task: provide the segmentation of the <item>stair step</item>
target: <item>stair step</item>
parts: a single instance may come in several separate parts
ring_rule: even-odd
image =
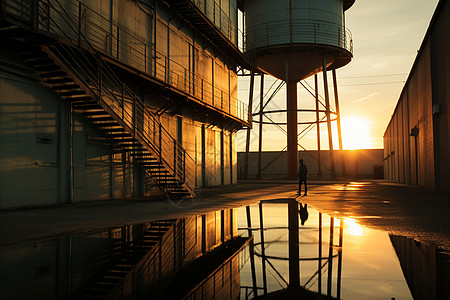
[[[67,73],[61,70],[58,70],[54,71],[44,71],[38,72],[40,77],[47,78],[55,78],[65,76],[67,76]]]
[[[91,100],[81,100],[77,101],[77,100],[72,101],[72,102],[74,106],[81,105],[97,104],[97,102],[93,99],[89,99]]]
[[[83,101],[90,100],[93,98],[87,95],[66,95],[64,96],[60,96],[64,99],[72,102],[73,101]]]
[[[113,136],[113,138],[118,137],[130,137],[133,136],[129,133],[127,132],[124,132],[124,130],[119,131],[121,132],[114,132],[116,131],[109,132],[109,135]]]
[[[60,67],[57,66],[53,63],[45,63],[41,64],[35,65],[32,66],[35,72],[43,73],[58,72],[64,72],[62,71],[61,71]]]
[[[110,133],[117,132],[125,132],[125,130],[121,127],[112,128],[110,127],[103,127],[102,125],[101,129],[106,132]]]
[[[94,124],[100,127],[101,128],[103,128],[115,126],[121,126],[116,122],[103,122],[91,120],[93,124]]]
[[[71,83],[75,82],[71,79],[66,77],[60,77],[58,78],[52,78],[46,79],[46,82],[53,84]]]
[[[95,121],[109,121],[113,120],[112,117],[108,116],[95,117],[95,115],[89,117],[92,122],[92,120]]]
[[[72,83],[68,83],[56,84],[53,85],[53,89],[55,89],[57,91],[61,91],[73,89],[79,89],[80,87],[80,86],[76,84],[72,81]]]
[[[86,95],[86,92],[80,89],[69,89],[65,90],[59,90],[58,93],[63,96],[81,95]]]
[[[36,56],[25,59],[24,60],[25,63],[33,65],[46,64],[48,63],[49,65],[50,63],[54,64],[54,61],[47,56],[43,55],[41,56]]]
[[[88,115],[92,117],[93,116],[102,116],[109,115],[109,113],[101,109],[96,109],[98,110],[91,110],[83,112],[84,115]]]

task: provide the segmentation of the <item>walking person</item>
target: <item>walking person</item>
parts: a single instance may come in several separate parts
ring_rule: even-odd
[[[303,163],[303,159],[300,159],[299,162],[300,163],[299,168],[298,177],[299,181],[299,185],[298,194],[302,195],[301,194],[301,187],[302,183],[304,183],[305,189],[304,197],[305,196],[307,195],[307,175],[308,171],[307,166]]]

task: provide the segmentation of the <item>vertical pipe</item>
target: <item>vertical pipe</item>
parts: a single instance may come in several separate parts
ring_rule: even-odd
[[[266,269],[266,265],[265,246],[264,232],[263,219],[263,206],[261,201],[259,204],[259,208],[260,228],[261,248],[262,269],[264,295],[268,294],[267,293],[267,286]]]
[[[333,68],[332,72],[334,91],[335,101],[335,105],[337,117],[337,126],[340,155],[342,176],[346,177],[346,170],[344,154],[343,149],[342,135],[341,126],[340,109],[339,104],[339,100],[337,82],[336,70],[334,69]]]
[[[300,280],[299,257],[299,236],[298,213],[298,202],[294,199],[289,199],[288,206],[288,216],[289,238],[289,288],[294,288],[300,286]]]
[[[318,257],[319,255],[318,264],[318,291],[320,295],[322,291],[322,248],[322,213],[319,213],[319,242]]]
[[[243,179],[246,180],[248,179],[249,159],[250,138],[251,134],[251,128],[249,127],[247,128],[246,137],[246,144],[245,161],[244,166]],[[252,106],[253,100],[254,80],[254,73],[252,70],[251,74],[250,85],[249,98],[248,117],[250,122],[252,119],[252,110],[253,112]]]
[[[255,269],[254,250],[254,245],[253,234],[252,230],[251,219],[250,206],[247,206],[246,208],[248,232],[249,238],[251,238],[249,246],[250,252],[250,257],[251,269],[252,277],[253,293],[255,297],[257,296],[257,292],[256,273]]]
[[[293,81],[288,81],[287,84],[287,163],[288,177],[295,178],[297,177],[298,167],[298,147],[297,128],[298,124],[297,117],[297,82]]]
[[[262,134],[263,126],[263,110],[264,90],[264,73],[261,73],[260,92],[260,102],[259,123],[259,137],[258,158],[258,168],[257,179],[261,179],[262,175],[262,142],[263,132]]]
[[[342,265],[343,237],[343,220],[340,220],[339,235],[339,244],[338,261],[338,265],[337,284],[337,299],[340,299],[341,292],[342,270]]]
[[[330,219],[330,240],[329,245],[328,264],[328,270],[327,289],[327,296],[331,298],[332,280],[332,276],[333,256],[333,246],[334,240],[333,242],[334,236],[334,219],[332,216]]]
[[[334,180],[336,179],[335,165],[334,158],[333,148],[332,133],[330,114],[329,92],[328,91],[327,71],[326,58],[324,54],[323,57],[323,72],[324,88],[325,94],[326,108],[327,128],[328,132],[329,148],[330,159],[331,171],[331,179]]]
[[[316,118],[317,138],[317,144],[318,172],[318,177],[322,177],[321,164],[321,151],[320,130],[320,126],[319,105],[319,101],[318,80],[318,75],[316,74],[314,75],[315,93],[316,113]]]

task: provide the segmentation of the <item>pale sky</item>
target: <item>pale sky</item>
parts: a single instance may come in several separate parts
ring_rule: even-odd
[[[344,149],[357,148],[383,148],[383,135],[424,37],[438,0],[356,0],[355,5],[346,12],[346,26],[352,32],[354,47],[354,59],[346,66],[337,70]],[[286,145],[286,136],[273,125],[264,125],[263,134],[263,151],[281,151]],[[314,100],[299,83],[298,88],[299,108],[314,108]],[[300,140],[300,144],[308,150],[317,149],[316,134],[316,126]],[[286,103],[284,88],[265,109],[271,110],[285,108]],[[248,103],[248,79],[239,79],[239,99]],[[251,150],[256,152],[258,145],[258,124],[253,123]],[[245,130],[238,132],[237,151],[245,151]],[[325,123],[321,128],[321,149],[328,149],[327,130]],[[299,119],[310,121],[315,119],[314,113],[299,113]],[[255,81],[254,103],[259,103],[259,80]],[[330,102],[334,105],[331,72],[328,77],[330,96]],[[271,119],[285,123],[285,115],[270,114]],[[274,79],[266,77],[265,83],[266,93]],[[321,75],[319,81],[320,95],[324,95]],[[334,134],[334,148],[338,149],[337,134]],[[306,80],[312,87],[314,81],[310,78]],[[303,130],[306,126],[299,126],[299,131]]]

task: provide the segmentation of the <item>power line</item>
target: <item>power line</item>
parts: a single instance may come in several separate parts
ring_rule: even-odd
[[[402,76],[409,75],[406,73],[400,73],[398,74],[389,74],[371,75],[358,76],[344,77],[338,77],[341,79],[352,79],[363,78],[380,77],[387,77],[398,76]]]
[[[355,84],[343,85],[339,85],[342,86],[359,86],[376,85],[392,84],[397,83],[405,83],[405,81],[393,81],[391,82],[386,82],[370,83]]]

